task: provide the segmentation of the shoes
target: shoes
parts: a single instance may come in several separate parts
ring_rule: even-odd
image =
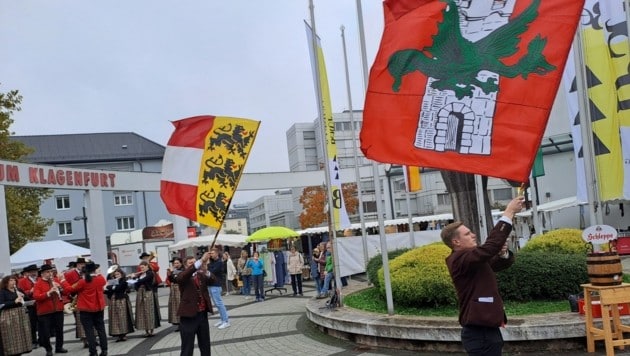
[[[180,331],[179,327],[176,327],[174,331],[175,332],[179,332]]]
[[[102,351],[99,356],[107,356],[107,351]]]
[[[303,296],[303,293],[299,293],[299,296]]]
[[[294,297],[299,296],[297,295],[299,294],[295,293],[291,296]]]
[[[323,293],[319,294],[316,298],[318,299],[322,299],[327,298],[327,293]]]
[[[68,350],[64,348],[58,348],[60,349],[56,349],[55,352],[56,353],[68,353]]]
[[[46,356],[53,356],[53,354],[52,350],[50,351],[46,351]]]
[[[33,342],[32,347],[33,350],[38,348],[39,347],[38,343],[34,343]]]
[[[213,325],[216,327],[218,327],[223,324],[223,321],[220,320]]]
[[[218,326],[218,329],[224,329],[228,327],[230,327],[230,323],[228,322],[222,322],[224,323],[220,323],[222,324]]]

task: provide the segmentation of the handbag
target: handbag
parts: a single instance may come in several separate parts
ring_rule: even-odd
[[[267,274],[266,270],[263,270],[263,277],[266,277],[267,275]]]

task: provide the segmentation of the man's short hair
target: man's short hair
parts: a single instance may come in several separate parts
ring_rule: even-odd
[[[452,240],[457,237],[459,236],[458,228],[463,225],[463,222],[459,221],[455,221],[455,222],[449,224],[445,227],[442,230],[440,235],[442,240],[448,247],[452,249],[453,245]]]

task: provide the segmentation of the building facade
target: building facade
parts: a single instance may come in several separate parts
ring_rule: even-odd
[[[56,165],[90,169],[145,172],[161,172],[161,166],[165,148],[160,145],[134,133],[95,133],[89,134],[45,135],[27,136],[12,136],[11,139],[21,142],[34,149],[33,153],[26,157],[26,161],[31,163]],[[170,220],[171,216],[166,210],[158,192],[110,191],[104,191],[104,210],[106,218],[106,239],[111,233],[130,231],[153,225],[163,219]],[[78,190],[70,190],[56,189],[50,198],[43,202],[40,208],[40,216],[54,221],[42,240],[54,240],[59,239],[87,247],[90,236],[85,209],[85,192]]]

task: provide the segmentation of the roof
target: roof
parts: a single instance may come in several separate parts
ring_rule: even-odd
[[[75,134],[47,135],[21,136],[11,136],[11,139],[19,141],[35,149],[35,152],[25,158],[28,162],[48,164],[125,161],[134,160],[163,159],[165,147],[132,132],[121,132],[119,133],[97,133]]]

